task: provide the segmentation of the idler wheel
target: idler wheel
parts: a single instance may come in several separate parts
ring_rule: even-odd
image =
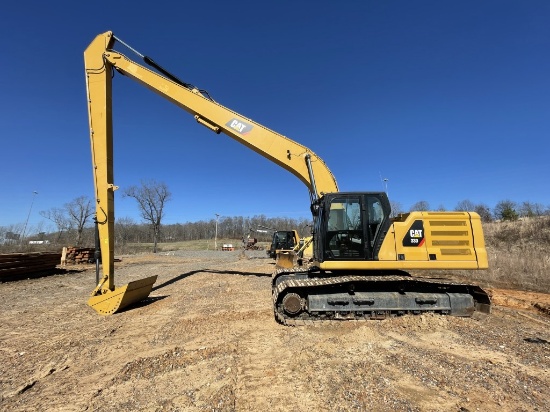
[[[283,308],[286,313],[290,315],[295,315],[301,312],[303,308],[302,305],[302,299],[298,294],[294,293],[289,293],[283,298],[282,302]]]

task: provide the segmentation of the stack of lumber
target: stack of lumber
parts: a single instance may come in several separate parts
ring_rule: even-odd
[[[50,272],[56,269],[56,265],[60,264],[61,253],[39,252],[35,252],[33,253],[24,253],[0,254],[0,279],[14,276],[18,276],[30,274],[35,274],[41,272]]]
[[[67,247],[66,250],[65,264],[84,264],[91,263],[95,262],[95,256],[94,258],[95,248],[85,248],[71,247]]]

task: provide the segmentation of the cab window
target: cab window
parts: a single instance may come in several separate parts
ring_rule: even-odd
[[[368,235],[371,248],[374,246],[374,242],[385,216],[384,215],[384,211],[380,199],[374,196],[367,196],[368,214]]]
[[[327,228],[327,245],[326,243],[327,258],[343,259],[364,258],[365,255],[362,222],[361,205],[360,197],[355,198],[334,198],[330,205]]]

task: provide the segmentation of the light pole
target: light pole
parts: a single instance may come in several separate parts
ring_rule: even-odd
[[[38,193],[37,191],[33,191],[33,195],[31,203],[28,214],[21,237],[23,238],[21,240],[23,243],[24,239],[27,226],[30,216],[35,198]]]
[[[385,185],[385,191],[389,198],[388,189],[388,183],[389,179],[388,178],[384,178],[383,180]]]
[[[217,250],[217,241],[218,225],[218,220],[220,215],[219,214],[215,214],[216,218],[215,231],[215,250]]]

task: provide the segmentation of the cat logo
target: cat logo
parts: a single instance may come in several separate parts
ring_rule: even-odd
[[[423,246],[425,240],[424,235],[423,220],[415,220],[407,232],[403,239],[403,246],[408,247],[418,247]]]
[[[226,126],[239,133],[239,134],[246,135],[252,130],[253,126],[241,120],[234,118],[232,119],[226,123]]]

